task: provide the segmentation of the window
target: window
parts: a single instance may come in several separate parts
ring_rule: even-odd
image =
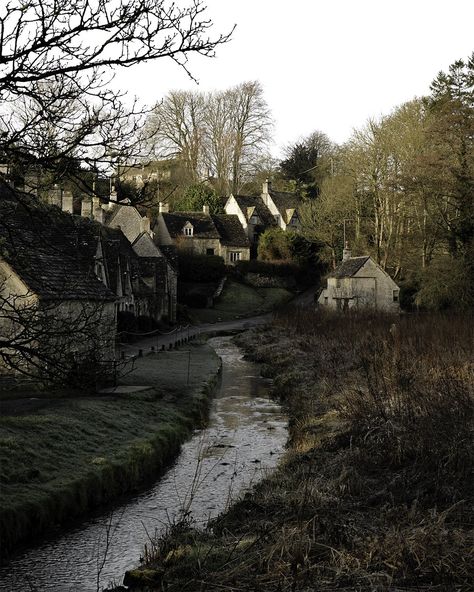
[[[280,224],[280,216],[281,215],[277,214],[275,215],[274,216],[275,221],[279,226]]]
[[[324,304],[327,305],[328,305],[328,299],[329,301],[328,297],[324,297]]]
[[[190,226],[185,226],[183,230],[185,236],[189,236],[189,237],[193,236],[193,228],[190,224]]]
[[[256,215],[252,215],[249,220],[250,224],[255,225],[257,225],[259,222],[258,216]]]
[[[393,302],[399,302],[399,290],[393,290]]]
[[[207,248],[206,251],[206,255],[210,256],[214,255],[214,249],[212,248]]]
[[[229,255],[230,262],[235,262],[240,260],[241,256],[241,252],[239,252],[231,251]]]

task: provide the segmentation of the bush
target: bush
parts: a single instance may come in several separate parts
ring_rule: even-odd
[[[224,260],[218,256],[194,255],[179,253],[179,263],[180,281],[189,282],[208,282],[219,281],[225,274],[225,267]]]
[[[472,268],[462,259],[454,259],[446,257],[434,262],[423,271],[421,287],[416,296],[416,304],[422,308],[429,310],[460,310],[472,308],[474,301],[473,273]]]

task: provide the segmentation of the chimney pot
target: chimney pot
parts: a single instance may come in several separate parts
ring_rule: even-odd
[[[159,202],[159,213],[169,213],[169,204],[165,204],[164,202]]]
[[[92,215],[92,201],[90,197],[88,196],[83,196],[81,203],[81,216],[90,219]]]
[[[351,255],[351,250],[349,249],[349,245],[348,241],[346,241],[345,246],[343,250],[343,254],[342,261],[345,261],[351,258],[352,254]]]
[[[62,209],[64,212],[73,213],[73,196],[71,191],[64,191],[62,197]]]
[[[264,193],[268,194],[271,190],[271,181],[268,179],[266,179],[263,183],[263,193]]]
[[[92,219],[100,223],[103,223],[103,210],[101,206],[101,202],[99,198],[97,196],[93,196],[92,201]]]

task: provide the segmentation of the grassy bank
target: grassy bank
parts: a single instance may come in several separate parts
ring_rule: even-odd
[[[181,444],[198,422],[206,416],[209,394],[216,382],[220,362],[214,351],[205,344],[193,344],[182,350],[161,353],[138,359],[135,371],[124,378],[123,383],[151,387],[146,391],[124,394],[79,396],[73,393],[58,398],[46,397],[33,401],[17,400],[3,401],[0,423],[0,465],[1,469],[0,516],[1,548],[4,554],[21,540],[34,536],[55,525],[63,523],[156,477],[162,469],[178,452]],[[188,359],[190,363],[189,385],[187,378]]]
[[[226,283],[221,295],[212,309],[190,309],[190,316],[193,322],[204,323],[233,320],[233,319],[257,315],[270,311],[288,301],[294,295],[286,289],[280,288],[255,288],[251,286],[231,280]]]
[[[290,418],[290,447],[283,466],[214,522],[206,532],[197,532],[185,523],[178,524],[150,551],[147,571],[127,575],[131,586],[142,579],[151,589],[184,590],[243,590],[288,591],[301,590],[416,591],[471,591],[474,579],[473,542],[473,438],[474,318],[323,316],[301,310],[281,312],[270,328],[245,334],[238,339],[252,358],[262,363],[266,373],[274,378],[274,391],[286,404]]]

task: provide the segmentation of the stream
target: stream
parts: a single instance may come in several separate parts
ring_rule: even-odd
[[[42,591],[61,592],[97,592],[112,584],[120,584],[125,571],[137,566],[145,544],[149,538],[164,532],[182,510],[191,512],[197,526],[205,525],[208,519],[221,513],[229,503],[276,466],[283,452],[287,437],[287,419],[278,404],[269,398],[270,381],[261,377],[258,365],[242,359],[242,352],[232,342],[230,337],[215,337],[208,342],[223,360],[221,384],[216,391],[207,427],[196,431],[190,440],[185,443],[178,458],[152,487],[115,506],[112,512],[98,514],[84,521],[80,525],[41,541],[38,545],[17,553],[7,565],[0,568],[0,592]]]

